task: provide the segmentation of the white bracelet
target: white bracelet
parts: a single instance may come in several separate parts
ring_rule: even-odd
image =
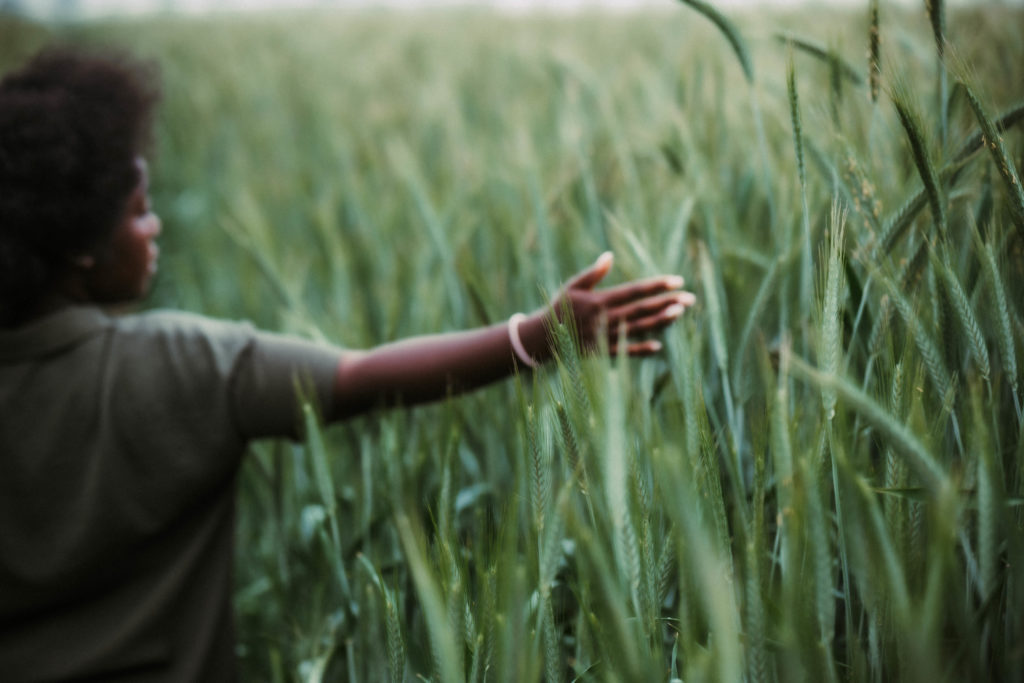
[[[508,322],[508,332],[512,348],[516,356],[522,363],[531,368],[538,368],[539,364],[526,350],[519,335],[519,326],[522,321],[526,320],[526,316],[522,313],[515,313],[510,318]]]

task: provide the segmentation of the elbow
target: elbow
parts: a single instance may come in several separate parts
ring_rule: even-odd
[[[339,361],[334,377],[332,409],[327,417],[329,421],[340,421],[366,412],[373,407],[373,393],[369,386],[372,382],[368,381],[365,365],[365,361],[368,353],[364,351],[345,351]]]

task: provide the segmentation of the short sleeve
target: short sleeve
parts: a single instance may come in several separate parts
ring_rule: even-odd
[[[247,438],[283,436],[294,437],[299,433],[301,424],[300,407],[303,401],[311,401],[323,414],[330,415],[332,410],[334,384],[341,353],[338,348],[286,335],[256,331],[246,347],[238,357],[231,381],[231,401],[236,423],[242,435]]]
[[[179,453],[227,453],[242,449],[246,441],[266,437],[297,437],[301,432],[300,410],[303,400],[308,400],[326,415],[332,410],[334,380],[342,353],[341,349],[288,335],[261,331],[246,322],[225,321],[181,312],[158,311],[120,319],[111,357],[117,359],[110,385],[118,418],[112,421],[120,432],[130,432],[136,453],[150,450],[148,443],[156,434],[166,448]]]
[[[307,398],[330,412],[333,384],[342,350],[292,337],[260,332],[249,323],[219,320],[182,312],[162,311],[111,317],[92,307],[67,307],[14,336],[0,332],[0,513],[0,680],[198,680],[230,680],[234,670],[230,604],[237,473],[251,438],[299,434],[300,399]],[[61,656],[49,656],[57,643]]]

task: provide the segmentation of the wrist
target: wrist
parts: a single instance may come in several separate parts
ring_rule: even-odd
[[[538,363],[542,363],[552,358],[549,330],[549,324],[547,320],[548,312],[545,308],[525,316],[518,325],[519,337],[523,347],[527,354]]]

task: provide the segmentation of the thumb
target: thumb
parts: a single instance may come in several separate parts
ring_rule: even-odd
[[[600,255],[593,265],[575,276],[568,283],[567,288],[572,289],[582,289],[589,290],[594,288],[607,274],[610,270],[614,260],[612,252],[606,251]]]

